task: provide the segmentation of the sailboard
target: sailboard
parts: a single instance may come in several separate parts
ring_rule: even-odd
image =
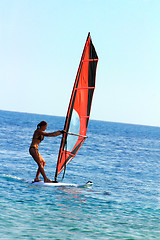
[[[55,182],[48,183],[43,181],[35,182],[31,182],[26,180],[24,181],[33,184],[31,185],[38,186],[46,186],[53,187],[51,186],[56,187],[72,187],[85,188],[89,188],[94,184],[90,181],[89,181],[82,185],[80,185],[72,183]]]
[[[64,131],[61,142],[57,163],[55,175],[55,181],[57,181],[58,175],[64,170],[63,178],[64,176],[67,164],[74,158],[87,137],[86,135],[89,121],[92,101],[94,90],[95,88],[96,72],[98,60],[98,57],[89,32],[85,44],[79,66],[73,88],[69,104],[65,122],[64,127]]]

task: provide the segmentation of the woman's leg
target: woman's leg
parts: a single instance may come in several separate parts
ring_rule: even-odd
[[[41,174],[40,167],[38,167],[38,168],[35,179],[33,180],[36,181],[41,181],[39,178],[40,172]],[[43,169],[45,165],[46,164],[44,160],[41,165],[42,165]],[[39,155],[41,156],[40,153]]]
[[[35,180],[36,182],[39,178],[40,173],[41,173],[44,179],[44,182],[52,182],[52,181],[48,179],[46,175],[44,170],[45,162],[41,155],[39,153],[37,149],[33,148],[32,149],[31,147],[30,152],[31,155],[38,165],[38,168]]]

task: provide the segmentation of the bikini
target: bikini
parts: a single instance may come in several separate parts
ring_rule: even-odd
[[[43,141],[44,137],[45,136],[41,135],[36,139],[40,140],[40,142]]]
[[[35,138],[41,141],[39,142],[43,141],[44,137],[45,136],[41,135],[37,138]],[[37,150],[39,149],[34,146],[30,146],[29,150],[32,148],[36,150]]]

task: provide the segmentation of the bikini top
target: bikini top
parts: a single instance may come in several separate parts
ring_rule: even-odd
[[[43,141],[44,137],[43,135],[40,135],[37,139],[41,141]]]

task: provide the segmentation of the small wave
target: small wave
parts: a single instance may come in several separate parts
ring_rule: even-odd
[[[22,179],[16,176],[4,174],[2,174],[2,177],[5,178],[9,178],[17,180],[24,181],[24,179]]]
[[[17,179],[21,180],[20,179],[20,178],[15,176],[4,174],[2,174],[3,177],[7,177]]]

